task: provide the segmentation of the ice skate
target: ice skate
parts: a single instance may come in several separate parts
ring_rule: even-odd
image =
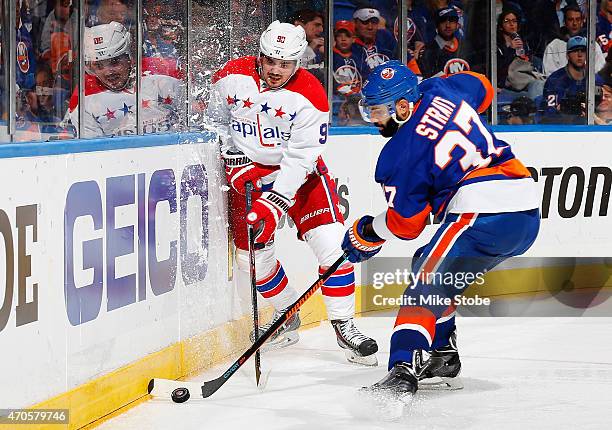
[[[263,352],[271,350],[283,348],[294,344],[298,342],[299,338],[298,330],[301,324],[299,312],[297,312],[288,319],[268,340],[261,349]],[[259,331],[260,335],[269,329],[284,313],[287,310],[285,309],[279,311],[275,310],[270,322],[264,325],[259,327]],[[251,343],[255,341],[254,330],[250,334]]]
[[[458,352],[456,340],[456,331],[453,332],[449,339],[449,344],[443,347],[428,352],[419,350],[414,352],[413,360],[419,381],[419,385],[421,389],[432,389],[455,390],[464,388],[459,374],[461,370],[461,364]]]
[[[336,333],[338,345],[345,350],[345,354],[348,361],[351,362],[368,366],[377,366],[378,363],[376,353],[378,350],[378,346],[375,340],[366,336],[360,332],[355,325],[353,317],[346,320],[332,320],[331,323]]]

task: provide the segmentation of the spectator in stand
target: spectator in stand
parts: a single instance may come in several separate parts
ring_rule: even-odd
[[[58,125],[62,121],[56,109],[57,104],[56,102],[57,92],[54,86],[54,78],[50,66],[45,63],[41,63],[37,69],[36,78],[36,86],[37,106],[34,113],[40,122],[42,133],[60,133],[64,129]]]
[[[32,29],[31,33],[33,40],[34,46],[40,46],[40,38],[43,26],[47,16],[49,12],[48,9],[50,7],[48,4],[48,0],[30,0],[31,11]]]
[[[184,30],[181,14],[177,12],[160,20],[160,40],[163,45],[167,47],[166,55],[173,58],[178,58],[182,56],[184,46],[182,42]]]
[[[457,12],[459,18],[458,25],[455,36],[459,39],[464,38],[464,30],[466,26],[465,18],[463,12],[463,5],[461,0],[426,0],[422,5],[416,7],[414,13],[424,19],[426,24],[425,28],[424,41],[426,43],[432,42],[436,35],[436,14],[439,9],[450,7],[454,8]]]
[[[514,125],[530,125],[534,124],[534,120],[536,109],[535,102],[528,97],[522,96],[515,99],[507,108],[508,113],[507,124]]]
[[[604,66],[597,74],[602,82],[612,82],[612,50],[609,50],[607,54],[606,61],[606,62]]]
[[[78,28],[76,19],[77,19],[75,12],[74,14],[72,0],[55,0],[54,8],[47,17],[41,33],[41,42],[38,51],[39,56],[46,61],[50,59],[51,41],[52,35],[56,33],[62,33],[66,34],[70,37],[72,37],[74,31]]]
[[[427,44],[424,49],[418,60],[419,68],[424,78],[428,78],[434,76],[448,75],[459,72],[471,70],[466,60],[461,58],[461,41],[455,36],[458,25],[459,16],[455,8],[447,7],[438,10],[436,14],[436,36],[433,41]]]
[[[612,0],[602,0],[599,13],[597,18],[596,29],[596,35],[597,41],[603,52],[608,52],[612,44]]]
[[[135,32],[132,28],[134,21],[135,8],[133,4],[133,0],[99,0],[99,3],[94,15],[89,17],[88,25],[92,26],[109,23],[114,21],[120,23],[131,32]]]
[[[553,123],[583,123],[586,115],[586,64],[587,38],[580,36],[574,36],[567,41],[567,65],[551,74],[546,81],[544,88],[544,96],[545,110],[542,122]],[[596,85],[601,85],[601,81],[596,74]]]
[[[53,79],[54,97],[55,108],[58,116],[63,118],[68,108],[69,101],[73,88],[73,79],[77,79],[73,75],[75,62],[73,53],[70,44],[70,36],[62,32],[52,34],[51,43],[51,55],[49,61]]]
[[[37,118],[34,113],[37,107],[37,100],[35,91],[36,81],[35,74],[37,63],[31,36],[28,27],[30,27],[24,20],[24,16],[27,15],[27,4],[22,0],[17,0],[15,9],[16,19],[16,103],[16,132],[14,136],[14,141],[19,141],[40,140],[40,129]]]
[[[308,44],[306,51],[301,60],[300,66],[312,72],[312,69],[319,69],[323,67],[324,54],[325,50],[325,39],[323,38],[324,24],[323,16],[320,12],[309,9],[304,9],[299,11],[289,20],[292,24],[301,26],[305,31]]]
[[[181,55],[180,49],[184,30],[178,11],[173,11],[169,6],[164,7],[163,3],[157,3],[147,2],[147,7],[144,11],[145,22],[144,31],[144,47],[143,56],[148,57],[179,58]]]
[[[62,88],[67,91],[71,92],[73,87],[72,84],[72,75],[74,63],[74,58],[71,46],[71,39],[69,35],[63,32],[53,33],[51,40],[51,46],[49,62],[56,83],[54,87]]]
[[[612,125],[612,81],[609,81],[607,85],[603,85],[601,89],[601,99],[597,105],[595,112],[594,121],[596,125]]]
[[[335,23],[334,30],[333,64],[334,76],[334,91],[339,94],[348,95],[361,92],[362,81],[367,77],[369,70],[365,62],[365,55],[363,49],[354,43],[354,38],[355,34],[354,23],[350,21],[342,20]]]
[[[543,60],[544,74],[548,76],[557,70],[563,67],[567,64],[566,47],[568,38],[579,35],[586,37],[586,28],[584,28],[584,17],[581,9],[577,4],[573,3],[564,8],[564,25],[560,31],[560,38],[555,39],[548,44],[545,50]],[[605,65],[605,58],[598,45],[595,50],[596,54],[595,63],[595,70],[598,71]]]
[[[25,100],[30,100],[33,105],[36,101],[34,91],[36,84],[35,74],[37,63],[31,36],[29,31],[22,20],[22,11],[21,13],[22,0],[16,1],[16,54],[17,68],[16,83],[24,94]]]
[[[35,91],[36,83],[35,70],[36,72],[37,63],[30,33],[22,19],[23,15],[21,8],[25,7],[21,0],[17,0],[16,5],[16,85],[16,120],[17,134],[16,138],[18,141],[35,140],[39,139],[40,135],[40,131],[34,111],[37,109],[37,100]]]
[[[497,36],[497,46],[498,88],[515,92],[526,92],[529,97],[533,99],[541,95],[544,82],[540,74],[536,71],[531,58],[531,53],[527,44],[521,37],[519,33],[520,25],[520,16],[515,10],[509,9],[502,11],[498,18],[497,27],[498,31]]]
[[[85,36],[83,53],[86,67],[84,110],[81,138],[124,135],[133,135],[137,133],[135,82],[130,47],[130,33],[121,23],[112,22],[85,29]],[[182,72],[177,69],[176,60],[156,58],[144,58],[142,67],[141,90],[142,103],[140,115],[144,133],[180,132],[179,109],[182,105],[181,97]],[[78,87],[72,96],[66,117],[78,130]]]
[[[408,48],[410,54],[415,57],[421,52],[425,45],[424,41],[425,37],[426,22],[425,17],[422,16],[415,7],[413,0],[406,0],[407,15],[406,30],[407,50]],[[400,43],[399,34],[399,17],[397,17],[394,22],[394,35],[399,47]],[[399,52],[394,55],[399,59]]]
[[[394,54],[396,50],[397,43],[393,35],[387,29],[379,29],[378,26],[381,16],[377,9],[369,8],[362,8],[356,10],[353,15],[355,26],[356,38],[355,43],[362,47],[364,51],[367,65],[369,70],[368,73],[377,66],[395,58]]]

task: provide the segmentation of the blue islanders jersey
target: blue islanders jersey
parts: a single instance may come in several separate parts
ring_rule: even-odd
[[[395,54],[397,46],[397,42],[392,34],[386,29],[377,30],[375,43],[371,45],[367,45],[357,37],[355,40],[355,44],[359,46],[363,49],[366,64],[369,72],[379,65],[395,58]]]
[[[365,54],[363,50],[360,46],[353,43],[350,54],[345,54],[334,48],[333,59],[334,80],[336,92],[343,94],[349,94],[358,93],[361,89],[362,84],[369,73],[369,69],[365,61]]]
[[[19,88],[31,90],[35,89],[36,83],[35,75],[36,67],[36,61],[31,36],[27,29],[23,24],[17,30],[17,38],[16,55],[17,59],[16,82]]]
[[[608,21],[606,16],[605,16],[600,12],[597,18],[596,25],[596,39],[601,48],[604,53],[608,52],[609,48],[612,43],[612,24]],[[610,5],[608,2],[608,9]]]
[[[496,138],[478,115],[488,108],[493,98],[494,90],[485,76],[471,72],[461,72],[445,78],[430,78],[418,85],[423,95],[410,118],[387,143],[379,155],[374,178],[383,188],[389,208],[374,219],[374,229],[379,236],[386,239],[397,237],[404,239],[414,239],[422,232],[430,213],[442,215],[449,213],[495,213],[523,211],[539,207],[539,197],[535,183],[526,167],[514,156],[508,143]]]
[[[543,94],[546,105],[545,108],[545,116],[556,116],[559,112],[559,107],[562,101],[575,97],[578,93],[582,93],[586,94],[586,77],[580,80],[575,80],[570,76],[566,66],[552,73],[547,79],[544,86]],[[603,79],[596,73],[595,78],[597,87],[603,85]]]

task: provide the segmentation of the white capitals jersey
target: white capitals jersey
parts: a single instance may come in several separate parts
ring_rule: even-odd
[[[243,57],[229,62],[213,76],[213,86],[207,112],[216,127],[225,146],[239,150],[256,163],[281,167],[273,178],[266,177],[264,183],[274,180],[273,190],[288,198],[293,198],[308,174],[314,171],[317,158],[323,153],[328,133],[329,109],[325,90],[317,79],[304,69],[298,69],[289,82],[280,89],[272,90],[263,85],[258,73],[256,57]]]
[[[180,130],[179,109],[183,107],[184,98],[182,88],[182,73],[175,59],[149,58],[143,58],[143,72],[141,80],[142,105],[140,111],[144,133],[161,133]],[[106,88],[95,76],[87,74],[85,78],[85,96],[82,134],[80,137],[86,138],[108,136],[136,135],[137,131],[136,118],[136,102],[135,83],[121,91],[113,91]],[[66,118],[78,129],[78,88],[76,88],[72,96]]]

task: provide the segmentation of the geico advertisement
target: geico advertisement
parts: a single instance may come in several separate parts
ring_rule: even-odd
[[[205,165],[195,164],[182,167],[170,167],[146,173],[141,172],[66,183],[65,192],[54,192],[62,198],[57,202],[52,194],[47,200],[33,200],[27,204],[11,207],[12,197],[5,194],[0,211],[0,255],[3,259],[2,269],[3,291],[0,313],[0,333],[7,328],[10,317],[14,314],[14,326],[20,327],[40,320],[42,292],[63,292],[66,319],[74,327],[97,319],[101,313],[108,312],[172,292],[179,282],[188,286],[203,280],[207,275],[209,240],[209,187]],[[37,173],[41,182],[45,181],[44,174]],[[56,280],[61,276],[63,282],[58,286]],[[64,185],[58,182],[57,189]]]

